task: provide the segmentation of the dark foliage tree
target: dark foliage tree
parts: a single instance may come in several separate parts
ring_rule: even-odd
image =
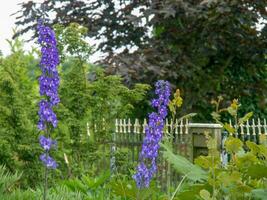
[[[102,51],[112,53],[114,49],[116,49],[127,46],[141,46],[147,42],[149,26],[144,26],[141,22],[144,16],[137,17],[133,12],[137,13],[146,11],[144,8],[150,7],[150,3],[145,1],[141,3],[138,1],[121,1],[99,0],[79,0],[75,1],[69,0],[45,0],[42,4],[31,1],[21,4],[22,9],[16,13],[17,17],[17,21],[16,24],[24,28],[16,34],[19,35],[29,31],[37,26],[37,19],[49,16],[47,15],[53,13],[50,23],[55,24],[59,23],[66,26],[74,22],[79,24],[89,29],[88,35],[102,40],[98,48]],[[147,17],[150,15],[148,12]]]
[[[17,24],[23,26],[21,33],[27,32],[34,26],[36,19],[45,13],[55,13],[55,17],[51,19],[51,23],[59,23],[66,25],[73,21],[89,28],[89,36],[102,40],[97,49],[109,54],[102,63],[107,65],[107,72],[121,74],[129,85],[139,80],[150,83],[160,78],[166,79],[181,88],[185,98],[185,109],[203,114],[202,118],[207,118],[207,112],[210,108],[208,105],[210,100],[220,94],[226,95],[228,99],[239,98],[244,105],[244,111],[253,110],[258,114],[266,114],[267,75],[266,64],[267,30],[265,22],[259,27],[261,20],[266,18],[266,11],[267,1],[233,0],[198,0],[176,1],[169,0],[133,1],[109,1],[105,0],[77,1],[69,1],[56,0],[52,1],[45,1],[41,4],[30,2],[22,4],[21,16],[17,18]],[[137,46],[137,50],[131,53],[132,49]]]

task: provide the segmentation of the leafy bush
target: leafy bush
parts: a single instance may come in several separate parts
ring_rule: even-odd
[[[236,137],[229,136],[225,142],[225,148],[231,160],[225,165],[222,164],[220,154],[217,147],[217,138],[211,137],[209,133],[205,133],[207,140],[208,155],[199,157],[195,160],[195,164],[191,163],[184,158],[178,155],[174,155],[171,151],[170,146],[162,145],[165,150],[164,155],[173,166],[183,177],[173,194],[173,198],[184,199],[199,199],[208,200],[223,199],[228,200],[245,199],[265,199],[267,192],[266,187],[267,189],[267,148],[266,137],[265,135],[261,135],[259,144],[249,141],[244,142]],[[219,100],[215,102],[216,110],[212,115],[216,121],[222,125],[228,132],[234,135],[238,132],[240,125],[246,122],[252,115],[250,112],[240,119],[238,111],[241,105],[235,99],[228,108],[219,109],[219,104],[222,99],[220,97]],[[231,125],[220,121],[221,113],[227,111],[234,119],[235,124]]]

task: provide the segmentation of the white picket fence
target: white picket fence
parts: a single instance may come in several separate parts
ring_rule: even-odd
[[[147,120],[145,119],[143,120],[135,119],[133,124],[130,119],[116,119],[115,122],[115,132],[118,133],[130,133],[141,134],[141,133],[145,134],[145,128],[147,125]],[[170,133],[173,129],[175,134],[188,134],[188,131],[189,123],[188,119],[182,120],[179,123],[177,118],[174,124],[173,120],[170,120],[170,123],[168,119],[166,120],[165,121],[165,125],[164,132],[166,133]]]
[[[147,125],[147,121],[145,118],[144,120],[136,119],[132,122],[131,119],[116,119],[115,122],[115,132],[118,133],[128,133],[141,134],[145,134],[145,128]],[[259,119],[254,119],[248,120],[245,124],[241,124],[240,129],[238,134],[243,135],[248,135],[255,136],[258,134],[263,134],[267,135],[267,126],[266,119],[262,120],[258,118]],[[188,134],[191,126],[195,126],[197,125],[203,128],[206,124],[197,123],[189,123],[188,119],[182,120],[179,123],[177,118],[175,121],[171,120],[165,120],[165,125],[164,132],[167,133],[173,132],[174,134],[179,135]],[[230,119],[229,123],[232,127],[232,122]]]
[[[256,124],[255,120],[256,121],[255,119],[249,120],[244,124],[241,124],[240,126],[240,130],[239,134],[244,135],[251,135],[256,136],[256,132],[258,134],[263,134],[267,135],[267,128],[266,119],[260,120],[258,117],[257,122]],[[232,127],[232,123],[230,119],[229,123]]]
[[[228,156],[223,147],[225,139],[227,138],[229,134],[221,134],[223,130],[222,126],[220,124],[202,123],[192,123],[187,119],[179,121],[177,120],[165,120],[165,125],[164,132],[174,134],[172,143],[173,143],[172,149],[175,154],[181,155],[193,162],[194,158],[198,156],[198,152],[203,151],[203,143],[199,149],[199,145],[194,142],[198,140],[193,136],[202,136],[198,133],[203,133],[202,131],[208,130],[216,135],[220,135],[218,148],[220,148],[221,152],[222,163],[225,164],[228,162]],[[139,120],[141,119],[115,119],[115,128],[112,134],[112,140],[109,146],[104,144],[104,147],[110,148],[110,160],[103,163],[111,163],[108,165],[101,164],[100,166],[109,166],[112,172],[116,170],[124,170],[115,164],[117,157],[114,155],[122,149],[126,154],[127,163],[134,163],[138,161],[140,151],[145,133],[145,128],[148,124],[147,119]],[[267,136],[267,126],[266,119],[251,119],[241,126],[239,130],[238,137],[245,141],[248,140],[259,142],[258,138],[259,134],[263,134]],[[180,177],[173,168],[169,169],[168,166],[168,162],[164,159],[161,150],[158,157],[158,170],[156,176],[156,183],[163,188],[166,188],[167,182],[167,177],[171,177],[171,184],[175,187]],[[96,132],[100,131],[100,127],[105,130],[105,119],[101,125],[99,126],[87,124],[87,133],[90,137],[90,129],[96,133]],[[234,124],[230,121],[228,121],[230,125]],[[103,159],[107,159],[104,156]]]

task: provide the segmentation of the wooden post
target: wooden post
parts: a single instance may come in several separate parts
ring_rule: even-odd
[[[193,163],[194,159],[200,155],[207,155],[208,151],[206,144],[206,138],[204,134],[206,132],[207,132],[213,137],[216,139],[217,143],[218,150],[220,150],[221,144],[221,137],[222,126],[219,124],[199,123],[189,123],[189,135],[191,135],[192,139],[191,144],[192,142],[192,146],[190,154],[190,158]]]

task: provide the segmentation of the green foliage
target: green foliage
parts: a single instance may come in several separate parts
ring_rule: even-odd
[[[242,143],[239,139],[230,137],[226,142],[226,150],[230,153],[231,159],[230,163],[224,168],[220,167],[216,174],[217,174],[217,178],[213,184],[214,184],[217,189],[217,193],[216,196],[229,196],[230,199],[234,198],[238,198],[249,199],[253,196],[252,190],[257,189],[266,189],[266,175],[265,171],[267,166],[266,157],[259,156],[253,152],[253,148],[250,147],[248,152],[242,152]],[[247,146],[251,146],[262,149],[261,153],[266,152],[267,148],[266,146],[256,144],[248,141],[246,142]]]
[[[30,189],[24,190],[22,190],[17,187],[20,180],[23,177],[16,172],[14,174],[9,172],[6,168],[5,166],[0,166],[0,199],[3,200],[41,200],[43,199],[42,194],[43,193],[42,189],[38,188],[35,190]],[[54,188],[49,189],[47,200],[63,200],[61,199],[71,200],[75,199],[80,200],[84,199],[81,194],[77,192],[73,192],[69,190],[63,185],[59,185]]]
[[[130,89],[122,84],[122,79],[118,76],[106,76],[101,68],[86,64],[85,62],[78,62],[75,58],[67,60],[62,66],[62,78],[60,90],[61,103],[57,110],[59,122],[59,127],[56,134],[60,142],[59,144],[63,150],[70,158],[71,165],[70,166],[71,171],[75,174],[81,173],[80,169],[84,172],[91,173],[89,167],[94,165],[97,169],[98,163],[102,159],[109,160],[109,148],[106,153],[102,149],[102,142],[106,142],[111,141],[111,134],[114,129],[114,123],[115,119],[120,117],[124,118],[130,115],[134,109],[134,105],[144,99],[147,91],[151,87],[143,84],[136,84],[134,88]],[[88,75],[93,74],[95,80],[89,81]],[[90,137],[87,132],[87,122],[89,125]],[[86,75],[84,77],[84,68]],[[82,170],[87,166],[85,171]]]
[[[62,61],[63,60],[65,59],[67,55],[78,58],[81,60],[87,60],[91,54],[92,52],[92,48],[91,48],[86,40],[86,35],[87,37],[88,32],[87,28],[81,26],[77,23],[72,23],[66,27],[62,25],[58,24],[54,25],[54,29],[57,37],[57,47],[61,56]]]
[[[171,127],[171,129],[170,134],[168,134],[164,135],[164,144],[161,144],[161,145],[165,151],[163,153],[163,157],[169,161],[167,167],[167,169],[170,173],[171,167],[172,164],[174,168],[178,173],[183,175],[182,179],[175,190],[171,197],[171,177],[167,175],[167,187],[168,199],[172,200],[174,199],[176,194],[185,180],[188,179],[192,181],[197,181],[201,182],[205,178],[205,174],[202,170],[197,167],[196,167],[185,158],[181,156],[173,154],[171,148],[172,150],[172,142],[170,142],[174,139],[174,135],[176,138],[174,131],[174,123],[173,123]],[[188,119],[195,116],[197,114],[195,113],[190,113],[181,117],[177,119],[179,110],[181,109],[183,103],[183,99],[181,96],[180,90],[178,89],[177,89],[173,96],[173,99],[169,102],[168,106],[171,114],[171,120],[174,122],[178,123],[182,122],[184,119]],[[186,168],[183,167],[186,166]]]
[[[9,56],[0,60],[0,110],[1,114],[0,119],[0,163],[6,165],[6,167],[12,171],[24,169],[25,174],[28,174],[28,179],[22,180],[22,185],[34,183],[34,180],[40,180],[38,175],[39,170],[37,166],[32,165],[38,159],[37,154],[39,152],[37,130],[35,126],[37,119],[37,83],[32,79],[36,77],[32,70],[37,67],[37,63],[32,53],[27,54],[23,52],[22,47],[23,42],[18,39],[10,43],[13,53]]]
[[[136,105],[145,99],[146,94],[150,87],[143,84],[137,84],[131,89],[123,85],[121,76],[106,76],[102,68],[89,64],[86,60],[91,52],[91,48],[86,41],[85,35],[87,30],[74,23],[70,26],[65,28],[57,24],[56,31],[61,55],[63,59],[59,69],[61,83],[59,93],[61,102],[55,109],[59,121],[58,126],[52,133],[53,137],[57,139],[58,145],[58,150],[53,152],[53,156],[57,161],[59,165],[58,169],[50,173],[49,184],[52,187],[56,185],[59,179],[81,177],[81,174],[97,175],[109,167],[110,149],[102,145],[102,141],[110,141],[115,119],[117,117],[130,117],[130,114],[136,109]],[[0,57],[0,136],[0,164],[4,164],[10,171],[15,172],[16,171],[23,172],[22,177],[18,183],[21,188],[26,188],[31,187],[37,191],[38,185],[42,182],[43,167],[39,161],[39,157],[41,150],[38,140],[39,132],[36,125],[38,121],[38,103],[40,98],[38,90],[38,78],[40,71],[36,57],[40,54],[34,50],[29,53],[23,52],[23,42],[17,38],[15,41],[9,41],[12,50],[12,54],[6,57]],[[98,131],[94,131],[94,123],[98,126]],[[89,130],[91,134],[87,133],[87,122],[89,125]],[[121,166],[125,165],[125,161],[122,161]],[[31,192],[27,190],[25,195]],[[103,125],[103,118],[105,122]]]
[[[222,96],[220,96],[219,95],[218,100],[212,100],[211,103],[215,105],[216,109],[215,111],[211,113],[211,115],[216,122],[222,125],[225,130],[231,135],[233,134],[237,134],[241,125],[242,125],[246,122],[253,116],[253,112],[250,112],[241,117],[240,116],[240,111],[241,105],[237,99],[234,99],[228,107],[224,108],[220,108],[222,100],[223,100]],[[227,123],[223,123],[222,121],[222,117],[224,113],[228,114],[232,119],[234,123],[233,125],[226,122]]]
[[[208,156],[201,156],[196,159],[194,165],[188,161],[185,162],[184,158],[178,155],[174,155],[169,148],[164,147],[167,151],[167,156],[165,155],[168,161],[174,164],[173,166],[182,174],[186,176],[187,181],[180,187],[180,191],[177,193],[176,198],[181,199],[201,199],[205,200],[210,199],[220,199],[224,198],[232,200],[239,199],[265,199],[266,189],[267,184],[266,179],[267,174],[266,173],[267,167],[266,156],[267,146],[263,145],[258,145],[252,142],[245,142],[248,147],[248,152],[241,151],[243,148],[239,145],[243,143],[239,139],[231,137],[227,141],[226,150],[230,153],[231,161],[226,166],[222,166],[220,160],[220,156],[216,146],[216,140],[207,134],[207,144],[209,151]],[[202,171],[198,166],[199,166],[207,171]],[[201,184],[195,180],[201,180],[202,184]],[[200,179],[196,178],[200,176]]]
[[[90,94],[89,105],[91,109],[90,112],[90,121],[94,122],[98,122],[98,124],[101,124],[103,119],[105,119],[106,129],[109,130],[114,126],[114,119],[118,118],[122,118],[126,116],[130,116],[131,112],[135,109],[133,105],[139,102],[145,98],[146,93],[150,87],[144,84],[136,84],[132,90],[128,88],[122,84],[122,78],[115,75],[105,76],[103,70],[99,69],[96,72],[96,80],[88,85],[89,93]]]
[[[188,179],[194,182],[202,182],[207,179],[207,173],[199,167],[193,164],[185,158],[179,155],[176,155],[172,153],[171,148],[164,144],[161,144],[161,145],[164,149],[163,155],[165,159],[166,159],[172,164],[174,168],[178,173],[187,177],[187,179]]]
[[[107,76],[101,67],[90,65],[87,61],[88,57],[91,53],[91,48],[86,40],[87,29],[74,23],[66,27],[59,25],[55,25],[55,30],[57,37],[58,45],[62,59],[62,63],[60,67],[60,72],[61,82],[59,94],[62,101],[56,110],[58,118],[59,124],[54,134],[58,141],[60,152],[57,153],[62,167],[62,175],[66,177],[73,176],[78,176],[82,173],[91,174],[99,173],[109,167],[108,161],[110,156],[108,151],[102,143],[111,141],[111,134],[114,127],[115,118],[129,116],[134,109],[134,105],[141,101],[145,98],[149,86],[142,84],[136,84],[132,90],[123,85],[121,76]],[[66,164],[62,158],[64,153],[68,158],[70,164]],[[104,168],[99,168],[100,165],[104,165]]]
[[[237,153],[241,150],[243,145],[242,141],[237,138],[231,137],[226,141],[225,142],[225,147],[227,152],[232,154],[236,154]]]
[[[148,188],[137,189],[136,184],[133,179],[130,180],[126,177],[116,177],[115,179],[111,180],[110,185],[109,183],[112,192],[115,196],[120,197],[122,198],[120,199],[133,200],[150,200],[165,199],[162,194],[158,188],[156,188],[155,182],[151,182],[150,187]]]
[[[20,175],[16,172],[15,174],[11,174],[6,168],[5,166],[0,165],[0,194],[5,194],[3,193],[11,192],[13,189],[15,185],[18,181],[20,179],[21,175]]]
[[[86,176],[83,175],[81,179],[77,179],[67,180],[63,181],[63,185],[65,185],[70,191],[75,192],[82,193],[86,200],[87,199],[108,199],[109,194],[108,190],[105,185],[110,176],[110,174],[108,171],[95,178],[93,178]]]
[[[168,104],[171,113],[172,113],[174,119],[174,116],[176,116],[176,112],[178,112],[176,110],[182,106],[183,100],[180,94],[180,90],[178,89],[177,89],[174,95],[173,101],[172,99],[169,104],[169,106]]]
[[[116,173],[123,174],[123,175],[131,177],[132,176],[132,172],[135,170],[136,166],[136,162],[129,162],[129,149],[127,148],[120,148],[116,149],[116,150],[114,154],[115,158]],[[136,156],[135,160],[137,160],[139,158]]]
[[[262,135],[260,138],[260,145],[250,141],[243,142],[239,139],[235,137],[229,136],[225,142],[225,148],[231,159],[227,165],[223,166],[220,159],[220,153],[217,146],[217,139],[208,133],[205,133],[207,140],[208,156],[201,156],[195,159],[195,164],[191,163],[181,156],[173,154],[170,147],[162,145],[165,149],[164,156],[178,171],[183,177],[178,186],[174,194],[177,199],[201,199],[206,200],[227,199],[231,200],[240,199],[265,199],[264,195],[266,194],[267,184],[266,174],[267,166],[267,153],[266,136]],[[241,124],[245,123],[252,115],[252,112],[244,115],[243,117],[239,118],[239,112],[240,105],[237,100],[233,100],[230,106],[226,108],[220,109],[221,97],[216,101],[211,102],[216,105],[216,111],[211,114],[218,124],[219,123],[231,134],[238,133]],[[226,112],[233,117],[235,124],[233,125],[221,122],[221,114]]]

